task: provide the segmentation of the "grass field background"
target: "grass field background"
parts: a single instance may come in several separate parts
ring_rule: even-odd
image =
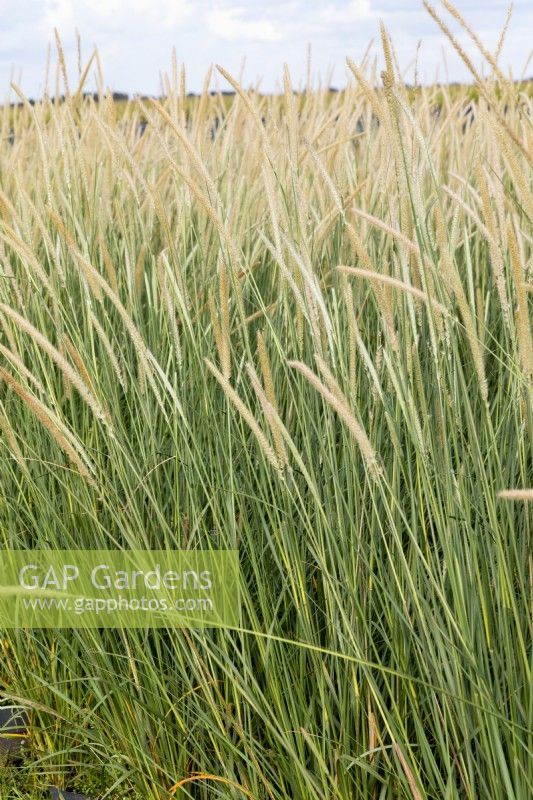
[[[175,797],[323,800],[524,799],[532,796],[532,527],[533,349],[530,319],[533,284],[533,101],[524,87],[506,78],[490,52],[474,98],[469,87],[403,87],[388,36],[382,31],[386,68],[377,88],[371,65],[350,63],[351,84],[341,93],[312,89],[296,95],[286,71],[283,96],[259,96],[219,69],[234,97],[204,94],[191,104],[177,67],[167,78],[164,99],[132,102],[118,112],[110,97],[96,104],[63,75],[64,102],[45,101],[0,112],[0,530],[3,548],[239,548],[243,582],[241,627],[235,630],[3,631],[0,654],[1,695],[32,710],[30,753],[21,770],[2,773],[5,797],[38,795],[51,782],[111,797]]]

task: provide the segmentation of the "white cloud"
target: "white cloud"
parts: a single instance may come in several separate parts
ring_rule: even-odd
[[[97,31],[100,27],[118,29],[122,28],[126,36],[133,25],[143,24],[149,28],[163,28],[183,23],[192,11],[189,0],[44,0],[44,12],[42,16],[42,24],[46,29],[84,26]]]
[[[338,25],[365,20],[371,18],[374,14],[371,9],[370,0],[351,0],[351,2],[343,2],[329,3],[319,10],[317,14],[318,18]]]
[[[270,20],[264,19],[244,19],[245,8],[239,7],[224,7],[220,6],[208,11],[205,18],[209,29],[219,37],[233,41],[244,40],[266,42],[278,41],[282,36],[281,29]]]

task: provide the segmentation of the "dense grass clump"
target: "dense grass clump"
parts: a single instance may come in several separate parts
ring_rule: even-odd
[[[27,786],[58,782],[120,797],[176,797],[322,800],[527,798],[533,795],[531,669],[533,350],[530,320],[533,279],[533,100],[492,65],[475,90],[438,86],[407,90],[398,77],[388,37],[383,33],[386,64],[381,89],[366,65],[350,64],[353,81],[343,93],[313,90],[295,94],[286,71],[284,95],[265,97],[243,89],[221,69],[236,92],[231,102],[220,94],[187,101],[184,80],[171,75],[164,100],[130,103],[119,118],[111,101],[95,102],[72,89],[62,104],[53,99],[3,111],[0,145],[0,528],[3,548],[239,548],[242,571],[241,627],[236,630],[4,631],[0,659],[1,695],[33,709]]]

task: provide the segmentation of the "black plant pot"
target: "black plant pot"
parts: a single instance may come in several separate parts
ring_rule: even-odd
[[[61,790],[54,786],[50,786],[50,791],[52,800],[90,800],[92,799],[83,794]]]
[[[0,706],[0,765],[16,760],[27,741],[28,723],[28,712],[25,708],[17,706]]]

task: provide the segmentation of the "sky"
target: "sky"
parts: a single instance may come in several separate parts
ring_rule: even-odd
[[[288,64],[294,87],[305,84],[309,53],[312,79],[325,85],[344,86],[347,79],[346,56],[361,62],[369,43],[379,59],[379,25],[382,20],[390,32],[405,79],[412,81],[418,44],[418,79],[424,81],[467,80],[469,74],[419,0],[268,0],[143,0],[0,0],[0,99],[7,96],[11,80],[18,84],[28,97],[39,97],[43,90],[48,45],[52,47],[51,91],[55,85],[55,51],[54,28],[58,29],[63,44],[72,85],[78,85],[77,30],[81,40],[82,62],[88,58],[97,45],[107,88],[130,93],[161,94],[161,74],[170,73],[174,46],[178,63],[185,65],[188,91],[200,91],[209,65],[219,63],[248,86],[258,84],[261,91],[277,91],[280,85],[284,62]],[[500,61],[502,68],[511,67],[514,77],[521,77],[533,44],[533,0],[515,0],[513,15]],[[456,0],[456,5],[489,49],[495,50],[509,4],[500,0]],[[482,63],[481,57],[438,0],[432,1],[479,68]],[[229,88],[217,73],[211,81],[211,88]],[[88,90],[96,89],[96,79],[92,74],[86,84]],[[525,73],[533,77],[533,60]]]

